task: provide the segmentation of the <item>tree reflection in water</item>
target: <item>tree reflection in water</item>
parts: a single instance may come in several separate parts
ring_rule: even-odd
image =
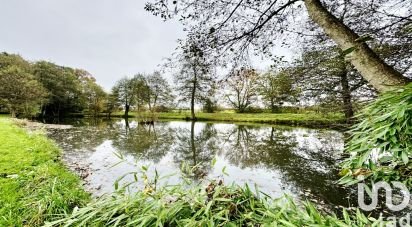
[[[276,128],[245,126],[240,125],[231,129],[226,135],[224,150],[220,153],[233,164],[245,168],[263,168],[273,170],[279,170],[282,183],[296,193],[310,193],[319,199],[329,203],[342,205],[347,203],[347,198],[336,195],[349,194],[346,190],[333,183],[337,178],[338,173],[336,168],[337,156],[332,154],[342,147],[342,140],[337,133],[329,133],[319,130]],[[325,135],[333,138],[325,139]]]
[[[216,131],[213,124],[205,124],[203,128],[198,132],[195,127],[196,123],[197,122],[193,121],[190,124],[190,130],[183,128],[179,128],[176,132],[176,149],[174,155],[174,160],[176,163],[180,163],[184,162],[190,166],[195,167],[195,177],[200,178],[206,175],[210,171],[211,167],[211,162],[215,155],[217,149],[216,136]]]
[[[127,122],[121,121],[108,121],[98,120],[92,121],[76,122],[80,126],[65,130],[55,131],[49,134],[65,149],[67,155],[73,158],[87,159],[89,163],[103,161],[108,163],[97,165],[96,170],[100,180],[110,177],[112,182],[127,171],[134,171],[133,167],[125,166],[118,169],[108,169],[111,165],[119,161],[112,152],[120,152],[137,163],[141,161],[162,171],[160,175],[167,175],[178,170],[180,164],[184,162],[190,166],[197,166],[194,179],[202,179],[206,176],[215,178],[220,170],[216,166],[212,168],[211,162],[215,158],[220,165],[226,165],[233,175],[225,176],[225,180],[235,179],[250,183],[259,179],[263,187],[261,191],[286,190],[304,198],[317,199],[333,205],[344,205],[348,203],[346,197],[350,194],[332,182],[338,178],[336,169],[337,157],[343,146],[343,139],[341,134],[335,131],[271,126],[253,126],[230,124],[217,124],[197,122],[156,122],[152,124],[140,124],[134,121]],[[79,156],[78,153],[87,154],[87,152],[96,154]]]
[[[124,124],[126,125],[125,130],[117,136],[118,137],[113,139],[112,143],[118,152],[135,156],[136,159],[151,161],[156,163],[160,161],[169,151],[173,143],[173,138],[175,133],[174,129],[167,126],[167,123],[161,122],[160,123],[148,124],[138,123],[135,126],[128,123]]]

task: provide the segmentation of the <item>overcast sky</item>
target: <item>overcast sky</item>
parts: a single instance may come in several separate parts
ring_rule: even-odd
[[[85,69],[95,76],[100,85],[109,90],[116,80],[124,76],[130,76],[139,72],[151,72],[157,69],[163,58],[170,56],[176,46],[176,39],[185,37],[181,26],[175,21],[164,22],[143,9],[145,0],[38,0],[0,0],[0,51],[5,51],[11,53],[17,53],[30,60],[47,60],[62,65]]]

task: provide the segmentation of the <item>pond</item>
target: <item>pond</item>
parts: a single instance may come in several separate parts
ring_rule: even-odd
[[[96,195],[114,191],[114,183],[118,178],[142,165],[149,166],[148,174],[153,174],[155,168],[161,176],[177,173],[165,180],[164,184],[173,184],[180,181],[179,173],[182,162],[192,166],[198,166],[196,176],[197,180],[208,179],[222,179],[226,184],[235,183],[241,185],[246,183],[251,186],[257,185],[259,190],[274,197],[287,193],[300,200],[310,200],[326,209],[339,210],[342,206],[349,207],[353,203],[352,192],[336,184],[338,177],[338,160],[343,149],[343,133],[333,130],[261,125],[244,125],[240,124],[174,121],[164,121],[156,122],[152,125],[140,124],[136,121],[92,119],[77,119],[70,122],[74,127],[59,129],[48,129],[48,134],[64,151],[64,159],[73,170],[79,172],[87,182],[86,187]],[[127,161],[120,162],[119,154]]]

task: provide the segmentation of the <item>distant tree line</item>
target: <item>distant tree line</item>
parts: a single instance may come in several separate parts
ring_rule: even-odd
[[[128,117],[131,110],[139,112],[165,112],[174,108],[178,103],[191,108],[191,119],[196,119],[195,112],[195,105],[201,105],[203,112],[215,112],[219,107],[229,106],[240,113],[257,112],[263,107],[273,113],[281,112],[286,103],[290,106],[297,106],[299,102],[311,100],[309,105],[323,106],[329,111],[342,111],[348,119],[352,118],[357,101],[374,97],[375,92],[359,74],[338,55],[333,54],[338,51],[332,48],[323,50],[313,49],[306,51],[296,60],[287,66],[260,72],[248,66],[241,66],[233,70],[223,77],[219,78],[216,74],[215,63],[207,60],[200,49],[193,43],[185,43],[186,47],[176,54],[176,61],[167,65],[177,69],[174,75],[174,88],[170,85],[160,72],[154,72],[150,74],[137,74],[130,78],[125,77],[117,81],[110,93],[106,93],[102,87],[97,84],[93,76],[84,70],[61,66],[46,61],[28,62],[18,55],[5,53],[0,53],[0,106],[1,110],[10,112],[12,116],[19,116],[62,117],[68,114],[87,114],[91,116],[96,116],[104,114],[110,117],[112,113],[120,110],[124,111],[124,116]],[[173,94],[178,94],[178,100]]]
[[[91,116],[97,116],[101,114],[105,114],[110,117],[113,112],[123,109],[126,117],[132,108],[138,111],[147,110],[151,112],[164,111],[170,107],[173,100],[172,90],[166,79],[158,72],[145,75],[141,74],[137,74],[131,78],[126,77],[121,79],[115,84],[110,93],[105,92],[103,88],[97,84],[95,78],[88,72],[84,70],[61,66],[46,61],[30,62],[18,55],[17,54],[0,53],[0,110],[3,112],[8,112],[14,117],[20,116],[25,117],[62,117],[72,114],[87,114]]]
[[[30,62],[15,54],[9,54],[4,52],[0,54],[0,104],[3,110],[9,111],[13,117],[17,116],[34,117],[32,116],[53,117],[61,117],[68,113],[73,113],[86,111],[94,115],[104,110],[107,105],[107,95],[101,86],[97,85],[95,80],[91,74],[84,70],[61,66],[46,61]]]

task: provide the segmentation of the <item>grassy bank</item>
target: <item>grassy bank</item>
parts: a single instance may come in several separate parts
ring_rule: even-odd
[[[327,126],[325,125],[339,124],[344,122],[342,115],[338,114],[323,115],[319,114],[309,113],[304,114],[282,113],[278,114],[268,113],[197,113],[196,118],[201,121],[215,121],[238,122],[245,122],[262,123],[275,124],[298,125],[305,125],[309,126],[312,125]],[[190,118],[190,113],[159,113],[158,116],[161,119],[179,119],[184,120]]]
[[[199,112],[195,114],[198,121],[213,121],[236,122],[261,123],[270,124],[276,124],[297,126],[320,127],[327,127],[340,126],[345,124],[345,120],[343,114],[338,113],[324,114],[312,112],[302,113],[240,113],[228,112],[206,113]],[[190,120],[190,113],[186,111],[181,112],[165,112],[155,113],[155,118],[159,119],[182,120]],[[152,114],[144,112],[145,113],[129,112],[129,118],[148,118]],[[116,112],[111,115],[111,117],[124,117],[124,112]],[[78,114],[72,116],[87,116]],[[107,115],[103,114],[99,117],[106,117]]]
[[[49,140],[43,135],[29,132],[13,124],[10,119],[3,116],[0,120],[0,226],[39,226],[45,221],[58,219],[62,215],[70,212],[75,206],[84,206],[89,199],[89,195],[81,188],[79,179],[76,176],[69,172],[59,160],[59,150],[54,143]]]

